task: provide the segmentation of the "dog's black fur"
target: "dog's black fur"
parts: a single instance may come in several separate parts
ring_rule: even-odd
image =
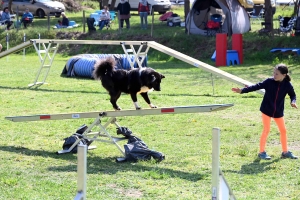
[[[134,103],[136,109],[142,109],[138,106],[137,99],[137,95],[139,92],[152,109],[157,107],[151,103],[149,98],[147,92],[152,89],[158,91],[162,90],[160,88],[161,79],[166,77],[165,76],[148,67],[142,68],[138,68],[130,70],[118,69],[115,68],[115,62],[114,58],[110,57],[104,60],[100,60],[95,63],[93,75],[94,79],[100,79],[103,87],[109,92],[110,97],[110,101],[116,111],[122,109],[117,105],[117,101],[122,93],[126,93],[131,95],[131,98]]]

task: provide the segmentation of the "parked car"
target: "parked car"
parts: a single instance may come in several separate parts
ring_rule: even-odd
[[[239,0],[239,1],[244,8],[245,8],[247,12],[249,12],[253,11],[253,6],[256,5],[263,5],[264,7],[265,0]],[[274,15],[276,11],[276,7],[275,0],[271,0],[272,11],[273,15]]]
[[[62,14],[60,13],[65,11],[65,7],[61,2],[49,0],[12,0],[12,11],[21,15],[24,13],[26,8],[28,7],[30,12],[34,15],[40,17],[38,18],[42,18],[48,15],[58,17],[62,16],[60,15]],[[2,9],[9,6],[8,5],[9,0],[2,0]]]
[[[174,5],[184,5],[184,0],[170,0],[171,4]]]

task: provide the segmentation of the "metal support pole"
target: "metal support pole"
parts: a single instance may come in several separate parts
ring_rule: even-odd
[[[38,49],[40,52],[40,44],[39,42]],[[40,32],[38,35],[38,39],[40,40]]]
[[[232,200],[236,200],[236,199],[233,193],[220,168],[220,129],[218,128],[213,128],[212,135],[212,200],[228,200],[228,199]]]
[[[154,21],[154,11],[152,5],[151,6],[151,10],[150,14],[152,15],[152,19],[151,30],[151,37],[153,37],[153,29],[154,25],[153,27]]]
[[[190,11],[189,16],[188,25],[186,22],[188,21],[185,21],[185,27],[189,27],[187,28],[188,30],[187,31],[189,36],[190,34],[191,22],[193,15],[192,16]]]
[[[78,148],[78,154],[77,175],[77,193],[74,199],[75,200],[84,200],[86,199],[87,181],[87,147],[88,146],[79,144],[77,148]]]
[[[19,29],[20,28],[19,25],[19,9],[17,5],[17,12],[16,25],[17,33]]]
[[[83,22],[82,20],[83,26],[83,31],[85,34],[85,29],[86,19],[85,14],[85,10],[83,10]]]
[[[212,200],[219,200],[219,189],[220,191],[219,184],[219,168],[220,162],[219,164],[220,146],[220,129],[218,128],[213,128],[212,135]]]
[[[50,31],[50,15],[48,13],[47,18],[48,31]]]
[[[211,77],[213,90],[213,96],[215,94],[214,91],[214,83],[213,74],[211,72]]]
[[[26,33],[24,33],[23,40],[24,44],[26,41]],[[25,47],[23,50],[23,58],[25,58]]]
[[[121,32],[121,28],[120,15],[120,11],[118,9],[118,13],[117,20],[118,18],[118,23],[119,35]]]
[[[7,32],[6,37],[7,49],[6,50],[10,49],[9,48],[9,36]],[[6,60],[8,61],[9,56],[6,56]]]

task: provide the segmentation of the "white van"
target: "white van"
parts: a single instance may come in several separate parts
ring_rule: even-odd
[[[160,14],[164,14],[169,10],[171,9],[171,4],[170,0],[148,0],[148,2],[152,7],[152,11],[158,12]],[[136,11],[138,10],[139,0],[128,0],[129,4],[130,2],[131,9],[132,11]],[[120,0],[116,0],[115,7],[115,11],[118,4],[119,4]],[[111,0],[109,0],[108,2],[109,6],[111,4]]]
[[[289,5],[294,5],[294,1],[292,0],[276,0],[276,4],[279,5],[286,5],[291,6]]]

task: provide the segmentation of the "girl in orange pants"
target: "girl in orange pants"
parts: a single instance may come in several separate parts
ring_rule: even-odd
[[[260,109],[262,113],[262,121],[264,126],[260,141],[260,153],[258,154],[259,158],[268,160],[272,158],[266,154],[265,147],[266,143],[268,134],[270,131],[270,126],[271,118],[273,118],[277,125],[280,132],[280,139],[282,147],[282,151],[281,158],[286,158],[297,159],[298,157],[294,156],[292,152],[288,151],[287,144],[287,140],[286,129],[284,119],[284,101],[287,94],[290,96],[291,102],[291,107],[297,108],[296,101],[296,95],[293,87],[291,83],[290,84],[291,79],[288,73],[288,67],[284,64],[279,64],[275,66],[273,73],[273,77],[251,86],[240,89],[241,88],[232,88],[232,91],[242,94],[262,89],[265,89],[265,93]]]

